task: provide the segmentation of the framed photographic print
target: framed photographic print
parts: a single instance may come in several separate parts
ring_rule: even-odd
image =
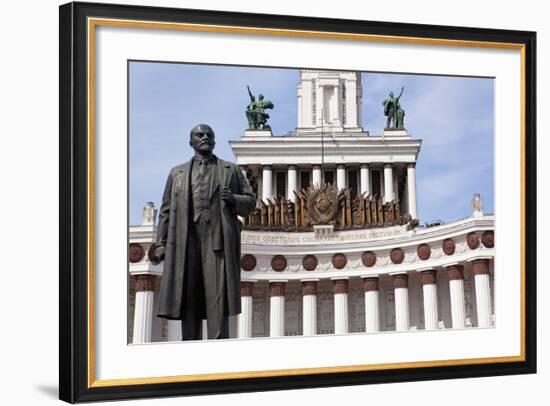
[[[85,3],[68,3],[60,8],[60,398],[68,402],[298,388],[528,373],[536,372],[536,296],[535,33],[531,32]]]

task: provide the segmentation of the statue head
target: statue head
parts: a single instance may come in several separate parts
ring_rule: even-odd
[[[258,100],[263,100],[264,98],[263,94],[259,94],[258,98],[260,99]]]
[[[212,153],[215,145],[215,136],[214,132],[210,126],[205,124],[199,124],[193,128],[190,132],[190,139],[189,143],[192,148],[198,153],[205,155]]]
[[[389,95],[392,99],[394,96],[394,95],[393,91],[390,91]]]

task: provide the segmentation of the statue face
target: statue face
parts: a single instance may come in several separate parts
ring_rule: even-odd
[[[264,98],[265,97],[261,94],[257,97],[259,97],[259,100],[263,100]]]
[[[210,153],[213,151],[215,144],[215,135],[212,129],[207,125],[202,124],[195,127],[191,130],[190,139],[190,144],[195,151],[201,153]]]
[[[393,98],[394,96],[394,94],[392,90],[389,94],[389,96]]]

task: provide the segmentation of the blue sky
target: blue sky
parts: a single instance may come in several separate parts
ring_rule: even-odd
[[[189,159],[193,155],[188,143],[190,129],[198,123],[210,123],[216,134],[216,154],[225,160],[235,160],[227,141],[239,139],[247,125],[244,110],[249,101],[246,85],[250,85],[254,94],[262,93],[275,104],[270,121],[274,135],[281,135],[295,129],[297,122],[297,103],[296,86],[300,77],[297,69],[241,67],[142,62],[131,62],[129,81],[129,196],[130,224],[141,224],[142,207],[148,200],[159,206],[167,174],[172,167]],[[363,72],[362,76],[363,94],[363,127],[373,135],[381,134],[386,118],[383,114],[381,102],[392,89],[397,95],[402,85],[406,88],[400,102],[406,111],[405,126],[410,135],[423,141],[417,165],[417,194],[420,223],[436,220],[447,222],[470,216],[470,201],[474,192],[482,193],[485,213],[493,213],[494,177],[494,80],[487,78],[454,77]]]

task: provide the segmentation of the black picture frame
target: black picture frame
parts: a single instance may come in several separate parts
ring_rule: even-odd
[[[59,113],[60,135],[60,242],[59,299],[60,333],[59,350],[60,356],[59,399],[72,403],[86,401],[258,391],[458,378],[536,373],[536,36],[535,32],[382,22],[272,15],[136,6],[84,3],[68,3],[60,7],[60,32],[59,36],[60,62],[60,98]],[[87,21],[89,17],[218,25],[342,33],[443,40],[518,44],[524,53],[524,94],[523,117],[525,158],[523,172],[524,189],[522,221],[525,231],[523,265],[525,270],[524,291],[524,359],[519,361],[481,364],[421,367],[351,372],[319,373],[283,376],[106,386],[93,386],[88,373],[90,365],[88,319],[89,288],[86,270],[89,266],[88,235],[89,220],[87,213],[90,198],[87,187],[88,148],[86,143],[88,120],[87,70],[88,66],[87,45],[88,33]]]

